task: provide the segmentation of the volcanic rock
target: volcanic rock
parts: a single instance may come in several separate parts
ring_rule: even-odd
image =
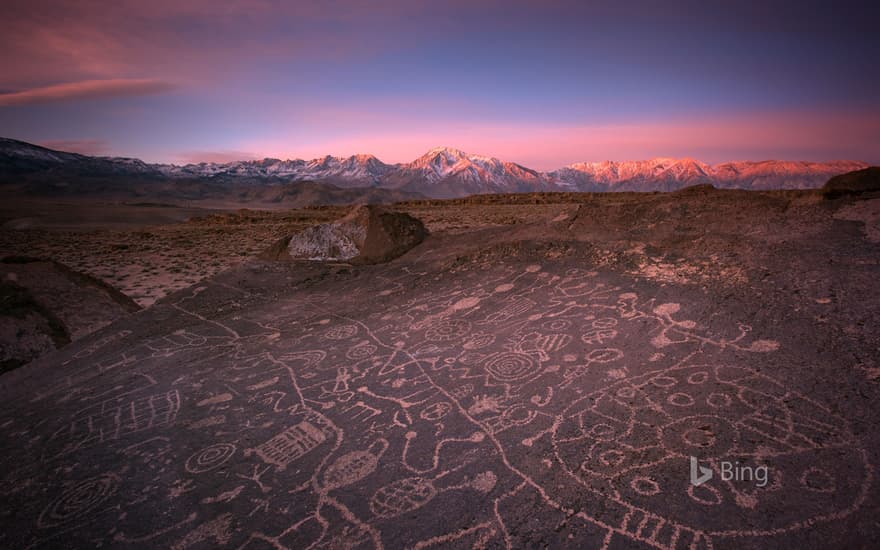
[[[824,197],[828,199],[832,199],[848,195],[858,195],[864,193],[875,191],[880,191],[880,167],[875,166],[839,175],[832,178],[823,186],[822,191]]]
[[[263,254],[264,259],[282,260],[344,261],[353,263],[370,264],[386,262],[403,254],[423,241],[428,232],[420,220],[404,213],[391,212],[374,205],[360,205],[355,207],[345,216],[336,221],[310,227],[297,234],[281,239]]]

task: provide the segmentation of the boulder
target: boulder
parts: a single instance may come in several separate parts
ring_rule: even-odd
[[[423,241],[428,232],[421,221],[405,213],[393,212],[374,205],[360,205],[355,207],[345,216],[333,222],[312,226],[296,234],[286,237],[275,244],[263,254],[264,258],[276,260],[297,260],[330,261],[369,264],[386,262],[403,254]]]
[[[880,191],[880,167],[870,167],[865,169],[846,173],[833,177],[822,187],[822,194],[827,200],[849,195],[859,195],[864,193]]]

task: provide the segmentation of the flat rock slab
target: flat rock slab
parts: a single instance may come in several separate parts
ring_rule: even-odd
[[[11,548],[350,548],[504,547],[703,548],[853,546],[877,539],[878,390],[860,371],[834,362],[809,344],[813,321],[793,315],[785,295],[758,301],[748,293],[718,295],[707,289],[658,283],[586,267],[582,260],[537,252],[460,260],[440,268],[423,259],[352,268],[310,264],[253,263],[179,293],[0,380],[0,497],[0,546]],[[722,479],[724,461],[767,470],[767,482]],[[697,487],[690,483],[691,456],[713,477]]]

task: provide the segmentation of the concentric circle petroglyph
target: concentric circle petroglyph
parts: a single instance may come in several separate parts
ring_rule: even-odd
[[[353,360],[360,360],[372,356],[377,350],[377,346],[373,345],[368,342],[363,342],[351,348],[346,354],[346,358]]]
[[[116,474],[108,473],[78,482],[67,489],[42,512],[37,523],[38,527],[45,529],[64,525],[91,512],[116,493],[121,479]]]
[[[187,459],[185,467],[188,472],[195,474],[205,473],[215,469],[221,466],[235,454],[237,448],[236,445],[229,443],[218,443],[204,448],[193,454]]]
[[[531,357],[523,353],[507,352],[503,352],[494,355],[489,358],[484,365],[487,372],[496,380],[503,382],[516,382],[527,378],[534,374],[535,370],[535,362]]]

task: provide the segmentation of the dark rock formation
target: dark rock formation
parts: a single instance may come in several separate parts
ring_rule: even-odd
[[[880,167],[870,167],[862,170],[850,172],[833,177],[823,186],[822,191],[823,195],[827,200],[849,195],[859,195],[863,193],[880,191]]]
[[[407,214],[388,211],[380,207],[371,205],[357,206],[344,217],[336,221],[307,228],[303,231],[280,240],[264,253],[264,257],[276,260],[291,260],[338,261],[365,264],[382,263],[398,257],[423,241],[428,233],[421,221]]]
[[[20,257],[6,257],[0,263],[0,372],[14,369],[103,327],[122,316],[140,309],[136,303],[115,289],[95,279],[56,262]]]

